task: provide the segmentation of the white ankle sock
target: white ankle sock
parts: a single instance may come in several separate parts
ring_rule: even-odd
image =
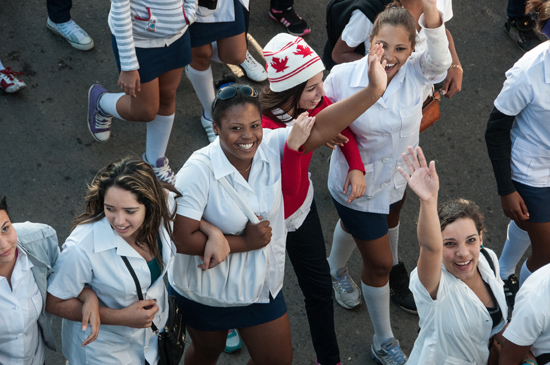
[[[197,96],[202,105],[204,110],[204,114],[207,119],[212,119],[212,104],[215,98],[215,92],[213,84],[213,77],[211,67],[204,71],[199,71],[194,69],[190,66],[188,66],[187,75],[191,82],[193,86]]]
[[[527,249],[531,243],[530,238],[527,232],[519,228],[513,220],[511,220],[508,226],[507,236],[502,253],[499,259],[500,275],[502,280],[508,279],[509,276],[515,273],[516,267]]]
[[[156,167],[156,163],[158,159],[164,157],[167,147],[172,127],[174,120],[175,114],[165,116],[157,115],[154,120],[147,123],[146,153],[147,161],[151,164]]]
[[[399,262],[398,250],[399,230],[399,222],[396,227],[388,229],[388,233],[390,246],[392,253],[393,264],[394,266],[398,264]]]
[[[527,259],[523,264],[521,269],[520,274],[519,282],[520,288],[525,281],[532,273],[527,267]]]
[[[328,261],[330,268],[331,275],[336,276],[339,269],[346,266],[349,259],[353,251],[356,246],[356,244],[351,234],[345,232],[341,226],[341,220],[339,220],[336,225],[333,236],[333,241],[331,251],[329,256]]]
[[[384,287],[374,287],[368,286],[362,282],[362,287],[363,295],[375,333],[373,339],[374,346],[379,349],[381,344],[385,341],[393,337],[394,337],[391,327],[390,318],[390,294],[389,281]]]
[[[212,61],[214,61],[218,63],[223,63],[219,58],[217,43],[217,41],[211,43],[212,47],[213,53],[211,60]]]
[[[100,98],[98,102],[99,109],[105,114],[111,115],[119,119],[126,120],[121,117],[117,111],[116,106],[117,103],[120,98],[126,94],[124,93],[104,93]]]

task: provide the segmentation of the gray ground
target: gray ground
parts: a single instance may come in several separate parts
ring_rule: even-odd
[[[72,220],[82,209],[86,185],[100,168],[112,161],[128,154],[141,156],[145,148],[145,124],[115,121],[111,138],[105,145],[95,142],[88,131],[85,120],[88,87],[94,83],[101,83],[110,90],[117,91],[117,71],[112,52],[107,17],[110,5],[108,0],[87,1],[75,0],[72,16],[95,40],[95,50],[81,53],[47,30],[45,1],[31,1],[3,0],[0,15],[0,59],[5,65],[24,72],[23,79],[29,87],[17,95],[0,95],[0,195],[8,195],[14,221],[28,220],[50,224],[57,230],[61,244],[68,235]],[[484,141],[485,124],[494,100],[501,88],[505,73],[523,54],[503,31],[507,0],[454,1],[454,18],[447,24],[453,34],[465,74],[462,93],[441,103],[442,119],[421,136],[421,144],[428,158],[436,160],[441,183],[441,199],[464,197],[477,202],[486,218],[487,231],[485,244],[500,253],[506,234],[507,219],[503,215]],[[201,107],[185,75],[178,90],[176,120],[167,153],[174,171],[179,169],[193,151],[208,143],[199,121]],[[370,345],[373,329],[364,305],[349,312],[335,304],[335,319],[342,360],[346,364],[371,364]],[[315,354],[311,344],[303,300],[289,262],[284,290],[289,311],[296,364],[314,364]],[[314,156],[311,169],[328,252],[337,216],[326,187],[328,148],[321,148]],[[414,194],[410,194],[402,212],[400,256],[410,271],[414,268],[418,253],[415,228],[419,202]],[[311,24],[312,32],[305,40],[321,54],[325,41],[325,8],[328,0],[318,1],[297,1],[297,10]],[[285,29],[267,17],[268,0],[252,1],[251,32],[260,45],[265,45],[273,35]],[[418,317],[405,313],[392,304],[391,314],[394,333],[407,353],[411,351],[418,329]],[[244,349],[236,355],[222,355],[219,364],[246,364],[248,356]],[[351,275],[359,282],[361,260],[357,251],[349,263]],[[47,364],[62,364],[62,353],[47,352]],[[228,68],[215,65],[215,77],[220,77]],[[60,349],[60,321],[55,321]]]

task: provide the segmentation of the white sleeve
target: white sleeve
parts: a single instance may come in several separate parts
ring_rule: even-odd
[[[211,173],[208,167],[201,162],[194,160],[188,160],[176,176],[176,182],[175,186],[182,196],[176,199],[177,207],[177,214],[189,218],[200,221],[202,217],[208,201],[208,194],[210,187],[210,177]]]
[[[452,0],[437,0],[437,7],[440,12],[442,12],[443,16],[443,20],[445,23],[449,21],[453,16],[452,4]]]
[[[199,0],[184,0],[184,8],[185,16],[187,17],[187,21],[189,22],[188,26],[189,25],[193,24],[197,17],[198,1]]]
[[[494,102],[494,106],[502,113],[509,116],[516,116],[533,101],[534,97],[532,83],[527,73],[522,71],[519,67],[515,66],[513,68],[506,72],[506,80],[501,91]]]
[[[419,23],[422,27],[427,37],[427,49],[415,57],[413,55],[413,60],[418,59],[422,73],[430,81],[437,79],[448,70],[452,63],[452,58],[449,49],[449,45],[444,23],[438,28],[426,28],[424,17],[423,13],[419,19]],[[443,15],[440,11],[440,18],[443,19]]]
[[[548,330],[548,316],[546,312],[540,308],[539,298],[533,298],[534,293],[528,293],[530,298],[527,298],[528,295],[522,295],[521,289],[517,295],[511,322],[506,329],[503,334],[506,339],[519,346],[528,346],[533,345],[543,331]]]
[[[139,69],[139,65],[135,51],[130,0],[111,0],[110,20],[111,30],[116,40],[120,61],[121,71],[130,71]]]
[[[86,284],[92,282],[93,276],[93,272],[91,263],[86,253],[69,237],[63,247],[63,249],[54,267],[55,272],[50,277],[48,281],[48,292],[59,299],[66,300],[72,298],[77,298]]]
[[[332,68],[330,73],[324,82],[324,86],[325,95],[334,103],[340,100],[340,96],[337,83],[336,82],[340,67],[336,66]]]
[[[270,151],[279,155],[280,157],[280,161],[282,161],[283,151],[284,153],[284,147],[289,135],[292,130],[292,127],[288,128],[266,129],[263,129],[264,136],[263,137],[262,143],[266,143],[267,146]]]
[[[344,29],[341,35],[342,40],[346,43],[349,47],[354,48],[365,42],[369,40],[372,32],[373,27],[373,23],[359,10],[354,10],[350,19],[348,23]]]
[[[433,299],[421,282],[418,276],[417,268],[416,267],[410,275],[409,289],[413,294],[414,299],[420,318],[425,318],[423,319],[431,318],[435,309],[435,305],[441,301],[447,294],[446,278],[443,272],[441,273],[441,277],[437,293],[436,300]]]

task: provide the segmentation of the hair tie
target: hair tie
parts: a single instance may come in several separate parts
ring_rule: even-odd
[[[543,28],[541,32],[548,38],[550,39],[550,20],[548,20],[546,24]]]

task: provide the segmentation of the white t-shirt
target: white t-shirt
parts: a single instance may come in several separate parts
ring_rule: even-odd
[[[354,10],[348,23],[344,29],[341,36],[343,41],[350,47],[354,48],[364,43],[366,53],[370,48],[370,38],[373,28],[373,24],[364,14],[361,10]],[[452,0],[437,0],[437,9],[443,13],[443,21],[448,22],[453,17],[452,4]],[[426,35],[422,28],[417,34],[417,41],[415,49],[415,52],[420,52],[426,49]]]
[[[160,234],[162,245],[163,272],[155,282],[151,284],[151,274],[145,259],[112,229],[106,217],[96,222],[77,226],[67,239],[54,268],[55,272],[49,278],[48,292],[57,297],[64,300],[77,297],[86,284],[97,294],[99,305],[114,309],[122,309],[138,301],[135,283],[121,257],[125,255],[135,272],[141,286],[144,299],[155,299],[159,309],[153,321],[159,328],[163,328],[168,316],[168,309],[167,293],[163,278],[176,250],[167,233],[161,226]],[[84,347],[80,347],[81,343],[90,335],[90,328],[82,332],[81,323],[63,319],[62,328],[63,354],[70,364],[95,364],[100,365],[143,364],[146,359],[149,364],[154,365],[158,364],[158,338],[150,328],[139,329],[116,325],[101,325],[97,340]],[[173,199],[169,206],[173,207]]]
[[[281,186],[281,161],[285,143],[292,128],[282,128],[274,130],[264,129],[262,141],[253,160],[248,181],[247,182],[229,161],[220,146],[219,138],[207,146],[193,153],[204,155],[211,161],[213,172],[202,162],[191,156],[176,176],[176,187],[182,195],[178,200],[177,214],[198,221],[203,218],[226,234],[241,235],[249,219],[218,181],[224,176],[257,216],[261,215],[270,222],[272,229],[272,240],[266,247],[258,250],[229,254],[226,260],[217,266],[204,272],[196,266],[202,263],[200,257],[180,254],[176,255],[175,261],[169,271],[169,283],[180,294],[199,303],[218,307],[243,306],[255,303],[269,303],[269,293],[274,298],[282,288],[284,273],[286,238],[283,201]]]
[[[204,7],[198,6],[196,22],[203,23],[226,22],[231,22],[235,20],[234,3],[235,0],[218,0],[216,9],[208,9]],[[240,0],[240,2],[244,8],[248,10],[249,6],[249,0]]]
[[[0,364],[12,364],[43,365],[45,356],[44,341],[38,323],[38,319],[42,310],[43,303],[42,296],[36,283],[31,269],[34,265],[30,261],[26,253],[17,247],[18,255],[11,277],[12,289],[5,277],[0,276]]]
[[[504,332],[503,336],[508,340],[519,346],[528,346],[532,345],[531,352],[536,356],[550,352],[550,264],[548,264],[533,273],[523,284],[517,294],[511,322]]]
[[[504,114],[516,117],[511,132],[512,146],[512,179],[521,183],[536,187],[550,187],[550,45],[550,41],[546,41],[524,55],[506,74],[507,78],[501,91],[494,103],[495,107]]]
[[[489,338],[503,328],[507,314],[507,307],[503,287],[503,283],[500,278],[498,260],[495,253],[491,250],[487,249],[494,262],[496,274],[491,269],[484,255],[480,254],[478,264],[478,268],[483,280],[489,284],[502,312],[503,320],[493,329],[493,321],[485,306],[473,291],[461,280],[453,276],[442,264],[442,271],[436,299],[432,299],[430,295],[420,281],[416,269],[411,273],[409,287],[414,296],[418,312],[420,330],[407,364],[414,365],[436,364],[441,365],[476,365],[486,364],[489,355],[488,342]]]

